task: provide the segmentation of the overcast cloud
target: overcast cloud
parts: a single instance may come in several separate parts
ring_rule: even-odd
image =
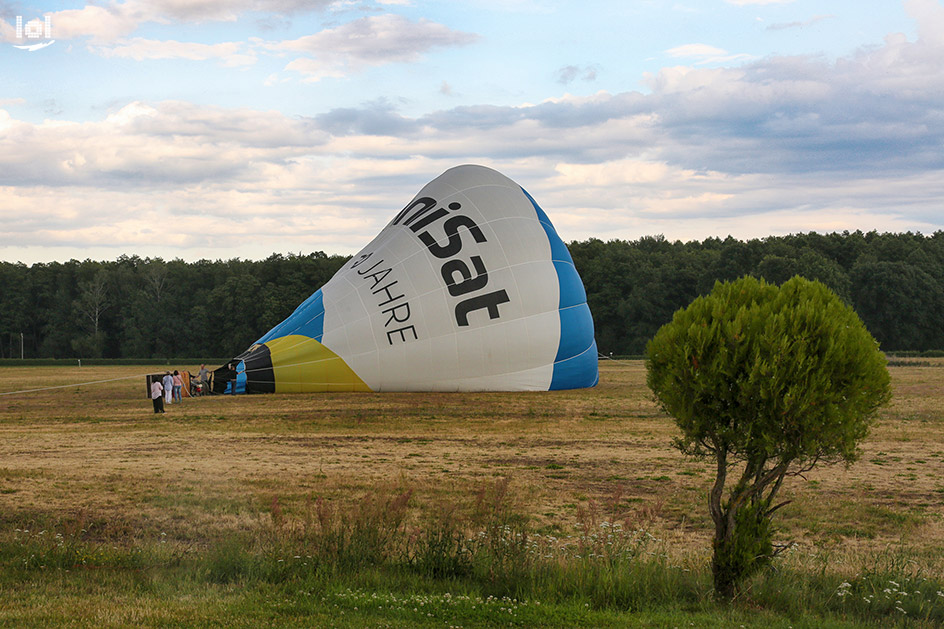
[[[265,256],[273,252],[324,250],[329,253],[355,253],[428,181],[455,164],[480,163],[500,170],[522,184],[545,209],[565,239],[632,238],[661,233],[672,239],[743,238],[811,231],[873,230],[931,232],[944,228],[944,8],[937,0],[911,0],[901,5],[913,32],[888,31],[877,41],[855,42],[835,56],[817,48],[780,54],[728,41],[653,41],[651,51],[663,55],[628,80],[617,59],[604,58],[589,40],[568,62],[558,43],[518,31],[522,41],[507,41],[508,33],[437,5],[388,3],[357,5],[322,2],[129,2],[53,11],[54,44],[31,53],[13,48],[12,17],[3,15],[4,61],[19,60],[0,98],[0,259],[28,262],[74,258],[113,259],[122,253],[191,259]],[[821,29],[848,18],[797,9],[792,21],[786,7],[746,1],[726,3],[725,11],[772,12],[756,29],[759,38],[784,31]],[[517,6],[514,19],[566,20],[566,15],[539,15]],[[93,85],[96,74],[111,67],[121,78]],[[287,24],[263,33],[256,24],[264,19]],[[68,69],[85,73],[86,82],[69,84]],[[49,102],[62,110],[50,117]]]

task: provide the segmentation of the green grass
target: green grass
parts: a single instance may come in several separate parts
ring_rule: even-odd
[[[326,627],[349,628],[376,627],[593,627],[765,627],[784,628],[852,627],[856,624],[835,619],[794,619],[747,608],[687,610],[655,607],[630,614],[619,610],[602,609],[577,601],[563,604],[490,597],[464,592],[409,590],[438,584],[426,583],[403,584],[395,591],[375,584],[376,579],[392,575],[376,575],[362,586],[318,582],[279,584],[256,583],[221,586],[185,580],[186,575],[170,574],[124,584],[109,575],[98,576],[92,584],[84,577],[66,577],[55,584],[24,582],[0,609],[0,627],[235,627]]]
[[[42,563],[27,562],[5,568],[0,583],[0,627],[230,626],[339,627],[575,627],[693,626],[704,627],[835,627],[911,625],[940,622],[932,607],[910,604],[911,619],[884,602],[865,610],[832,596],[833,604],[797,610],[809,597],[824,594],[808,583],[805,598],[797,601],[795,584],[784,590],[789,574],[761,584],[750,599],[719,607],[710,599],[707,576],[670,568],[654,560],[616,566],[585,559],[562,564],[533,566],[518,593],[497,591],[509,587],[475,577],[429,577],[406,565],[385,564],[341,571],[307,557],[252,553],[240,544],[230,543],[184,559],[158,549],[126,556],[89,550],[75,554],[86,563],[64,564],[47,555]],[[834,591],[843,591],[839,584],[829,584]],[[857,596],[868,584],[857,585]]]
[[[0,534],[0,627],[232,626],[437,627],[625,627],[630,626],[769,627],[939,626],[944,623],[944,583],[921,572],[904,551],[887,550],[856,576],[845,579],[828,571],[830,556],[793,553],[756,578],[733,604],[718,603],[713,598],[709,571],[703,562],[681,563],[668,557],[665,543],[643,530],[626,530],[620,522],[596,521],[594,513],[583,512],[580,533],[569,537],[556,530],[538,532],[515,507],[505,479],[484,486],[466,505],[452,506],[420,519],[411,519],[412,492],[397,490],[365,496],[354,511],[342,510],[324,500],[311,501],[302,515],[287,514],[276,499],[269,505],[268,515],[251,534],[233,534],[197,548],[169,542],[164,538],[117,541],[104,535],[100,524],[81,518],[39,530],[19,528]]]

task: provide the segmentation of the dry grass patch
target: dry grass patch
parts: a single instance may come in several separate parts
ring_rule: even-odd
[[[711,478],[710,466],[689,460],[670,447],[677,428],[652,402],[641,361],[604,361],[599,386],[591,390],[542,393],[422,393],[275,395],[186,399],[159,417],[152,414],[142,378],[149,366],[0,368],[0,393],[40,387],[70,385],[63,388],[0,397],[0,528],[34,522],[63,527],[82,521],[98,535],[112,540],[165,539],[182,546],[209,544],[233,532],[251,533],[271,523],[276,503],[282,517],[299,519],[317,497],[342,507],[396,487],[411,490],[414,518],[447,505],[469,505],[482,487],[508,477],[514,502],[538,530],[574,532],[588,519],[617,521],[653,532],[677,557],[707,556],[710,534],[705,497]],[[863,458],[850,468],[820,468],[785,488],[793,504],[780,511],[784,536],[811,548],[849,555],[852,562],[893,545],[913,554],[939,575],[944,570],[944,368],[927,364],[891,368],[895,398],[863,445]]]

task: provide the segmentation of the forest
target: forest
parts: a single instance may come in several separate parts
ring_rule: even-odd
[[[192,262],[123,256],[114,261],[78,261],[26,264],[0,261],[0,358],[71,358],[115,358],[230,357],[239,354],[333,276],[349,257],[316,252],[305,255],[272,255],[260,262],[240,259]],[[750,274],[778,284],[797,274],[826,284],[855,309],[885,352],[944,350],[944,234],[855,232],[823,234],[809,233],[742,241],[732,238],[679,242],[652,235],[631,241],[590,239],[567,244],[586,288],[600,353],[617,356],[642,354],[650,337],[680,308],[712,289],[714,283]]]

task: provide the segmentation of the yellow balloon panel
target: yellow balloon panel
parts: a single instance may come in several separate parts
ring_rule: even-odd
[[[275,379],[275,391],[282,392],[367,391],[371,390],[340,357],[319,342],[306,336],[290,335],[265,342],[270,352]]]

